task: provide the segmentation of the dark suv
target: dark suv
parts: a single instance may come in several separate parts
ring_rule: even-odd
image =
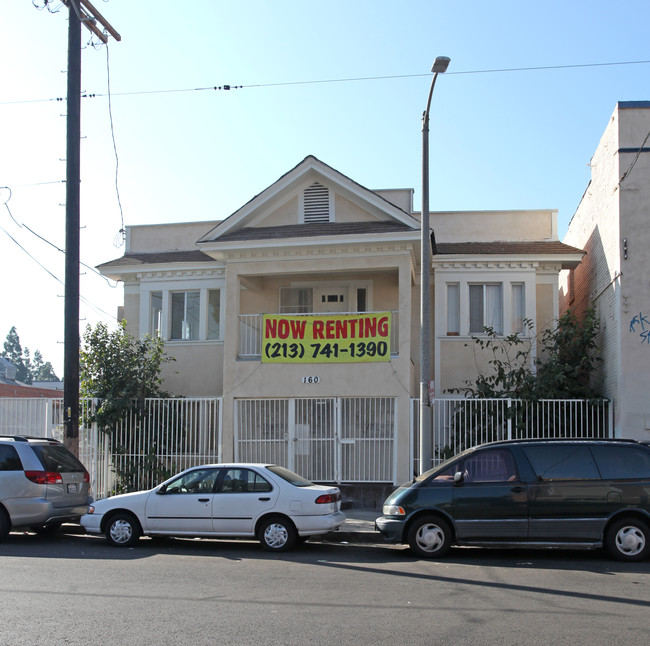
[[[90,495],[89,474],[80,461],[57,440],[22,436],[0,436],[0,540],[4,539],[12,528],[28,528],[39,533],[55,532],[63,522],[78,522],[80,517],[85,514],[92,499]]]
[[[618,560],[637,561],[645,558],[650,550],[650,446],[631,440],[586,439],[582,440],[518,440],[490,443],[467,450],[397,489],[385,501],[382,516],[376,520],[376,526],[386,542],[407,543],[415,554],[422,557],[439,557],[446,553],[452,544],[503,547],[534,547],[597,548],[605,545],[612,556]]]

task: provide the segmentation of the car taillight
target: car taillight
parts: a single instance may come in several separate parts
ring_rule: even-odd
[[[340,500],[341,496],[340,492],[329,494],[324,494],[318,497],[315,501],[316,504],[323,504],[334,503]]]
[[[25,471],[25,476],[31,481],[37,484],[61,484],[63,481],[61,474],[57,472],[39,471]]]
[[[89,483],[90,481],[90,477],[88,472],[86,471],[84,471],[83,480],[84,483]]]

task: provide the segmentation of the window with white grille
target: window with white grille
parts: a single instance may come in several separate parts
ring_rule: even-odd
[[[333,221],[333,215],[331,207],[330,190],[318,182],[314,182],[313,184],[305,189],[303,193],[303,220],[305,224],[320,223],[325,223]]]

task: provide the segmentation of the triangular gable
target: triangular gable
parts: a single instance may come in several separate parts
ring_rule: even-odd
[[[376,193],[364,187],[315,157],[310,155],[267,188],[199,239],[198,244],[216,242],[225,235],[232,234],[241,229],[251,227],[268,228],[268,223],[264,221],[265,216],[293,200],[299,199],[299,194],[315,184],[328,188],[336,194],[364,210],[378,221],[399,224],[400,228],[418,230],[420,221]],[[305,227],[316,226],[313,224],[301,224]]]

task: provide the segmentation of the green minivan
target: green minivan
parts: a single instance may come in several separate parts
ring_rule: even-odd
[[[385,501],[382,516],[376,519],[376,527],[387,543],[407,543],[416,555],[427,558],[442,557],[452,545],[467,546],[595,549],[604,546],[615,559],[635,562],[646,558],[650,550],[650,446],[633,440],[581,439],[545,439],[541,440],[509,440],[481,445],[464,451],[395,490]]]

